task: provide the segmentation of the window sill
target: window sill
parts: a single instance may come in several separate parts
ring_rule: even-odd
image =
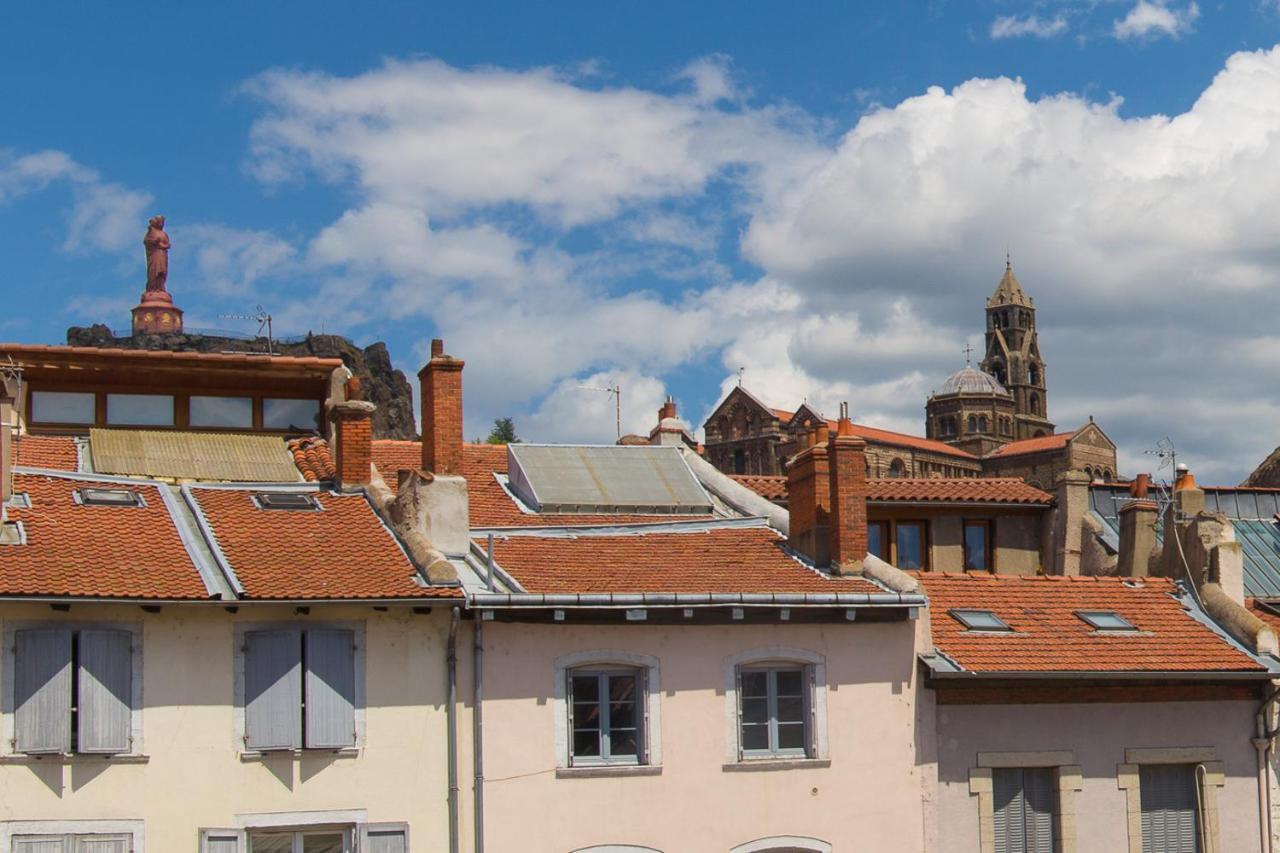
[[[556,778],[591,778],[614,777],[656,776],[662,773],[662,765],[602,765],[598,766],[581,766],[556,768]]]
[[[262,761],[280,757],[288,757],[294,759],[309,757],[319,757],[330,756],[338,758],[354,758],[360,755],[360,747],[349,747],[336,749],[291,749],[256,751],[244,751],[240,753],[240,761],[245,762]]]
[[[721,766],[724,772],[745,772],[768,771],[796,769],[819,769],[831,767],[831,759],[796,758],[798,759],[745,759],[739,762],[727,763]]]
[[[98,754],[76,753],[42,753],[40,754],[18,754],[0,755],[0,765],[27,765],[40,763],[59,764],[144,764],[150,762],[150,756],[145,754]]]

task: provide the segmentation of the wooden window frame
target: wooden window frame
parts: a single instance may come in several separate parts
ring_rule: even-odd
[[[891,562],[892,550],[892,542],[890,538],[891,523],[887,520],[868,521],[868,530],[873,527],[879,528],[881,532],[880,536],[882,554],[873,554],[868,547],[868,554],[879,558],[887,562]],[[868,532],[868,545],[870,542],[870,533]]]
[[[922,519],[893,520],[892,554],[893,556],[892,565],[901,569],[898,542],[898,528],[902,526],[918,525],[921,529],[921,564],[918,568],[910,569],[916,571],[930,571],[931,561],[931,546],[929,521]]]

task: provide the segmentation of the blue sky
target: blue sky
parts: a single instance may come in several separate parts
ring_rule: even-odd
[[[170,286],[193,326],[253,328],[218,316],[266,306],[282,332],[339,331],[363,343],[386,339],[397,364],[411,372],[436,334],[467,361],[468,431],[479,435],[494,417],[512,414],[525,437],[547,440],[610,440],[612,403],[579,385],[622,385],[625,429],[646,430],[664,393],[675,394],[686,417],[699,423],[742,367],[747,387],[780,406],[808,399],[831,411],[844,399],[863,422],[919,433],[925,400],[982,331],[981,303],[999,277],[1007,245],[1022,283],[1039,305],[1051,416],[1066,429],[1093,415],[1118,442],[1128,474],[1148,464],[1142,452],[1166,434],[1209,480],[1238,481],[1280,441],[1276,316],[1280,235],[1280,4],[1130,1],[992,3],[696,3],[244,4],[55,8],[30,3],[5,10],[0,36],[0,272],[7,304],[0,339],[59,343],[68,325],[100,321],[122,328],[143,282],[141,239],[149,213],[164,212],[174,241]]]

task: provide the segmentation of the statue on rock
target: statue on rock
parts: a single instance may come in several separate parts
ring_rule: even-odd
[[[170,238],[164,230],[165,216],[157,215],[149,219],[149,226],[143,240],[146,256],[146,285],[139,304],[132,311],[132,335],[161,334],[177,334],[182,332],[182,311],[174,305],[172,297],[167,291],[168,265],[168,254],[171,247]]]

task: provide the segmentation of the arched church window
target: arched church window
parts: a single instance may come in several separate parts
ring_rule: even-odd
[[[977,421],[976,416],[970,415],[967,420],[967,432],[972,433],[976,432],[977,428]]]
[[[995,379],[1003,386],[1006,382],[1006,376],[1003,364],[997,363],[992,365],[991,371]]]
[[[1039,369],[1036,365],[1032,365],[1029,369],[1029,380],[1031,385],[1040,385],[1040,373]]]
[[[891,462],[888,471],[888,476],[892,478],[902,478],[906,477],[906,467],[904,462],[899,458],[894,458]]]
[[[1102,475],[1104,479],[1109,482],[1113,479],[1113,475],[1110,469],[1104,469]]]
[[[736,449],[734,452],[734,462],[733,460],[734,472],[737,474],[746,474],[746,456],[743,449]]]
[[[1031,414],[1040,415],[1040,398],[1038,394],[1032,393],[1029,400]]]
[[[985,434],[988,430],[988,422],[986,416],[981,416],[978,420],[978,431]]]

